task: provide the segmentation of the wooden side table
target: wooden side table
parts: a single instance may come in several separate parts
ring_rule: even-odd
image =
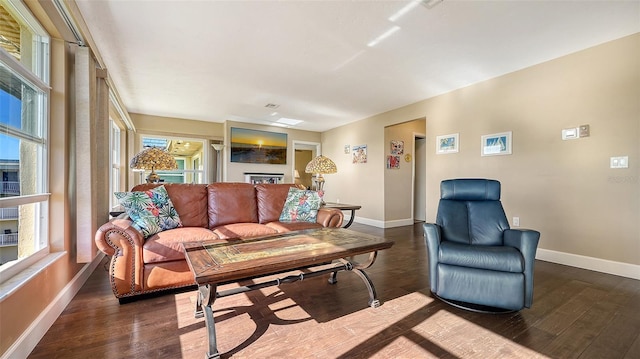
[[[346,228],[350,227],[354,220],[355,216],[355,211],[361,209],[361,205],[355,205],[342,203],[326,202],[323,206],[323,207],[328,208],[334,208],[338,209],[342,211],[351,211],[351,215],[349,220],[347,224],[346,224],[341,228]]]

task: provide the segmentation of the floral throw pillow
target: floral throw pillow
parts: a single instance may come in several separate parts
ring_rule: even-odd
[[[321,205],[321,198],[317,191],[303,190],[291,187],[289,190],[279,221],[284,222],[316,222],[318,211]]]
[[[133,227],[141,231],[146,238],[162,231],[178,227],[182,227],[182,223],[177,212],[172,203],[164,186],[160,186],[147,191],[133,192],[116,192],[114,194],[133,222]]]

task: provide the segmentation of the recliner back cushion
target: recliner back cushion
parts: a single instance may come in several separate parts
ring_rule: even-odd
[[[257,223],[258,219],[256,195],[254,185],[249,183],[218,183],[209,184],[207,188],[209,193],[208,202],[209,228],[213,229],[216,227],[228,224],[243,223]]]
[[[510,228],[500,201],[462,201],[440,200],[436,221],[442,228],[442,239],[459,243],[487,245],[503,245],[503,231]]]
[[[497,180],[475,179],[442,180],[441,187],[441,196],[436,221],[442,228],[443,240],[469,244],[490,245],[503,245],[503,231],[510,228],[500,200],[500,184]]]
[[[441,182],[441,199],[459,200],[468,201],[484,201],[488,200],[499,201],[501,188],[500,182],[496,180],[480,179],[455,179],[453,180],[445,180]]]

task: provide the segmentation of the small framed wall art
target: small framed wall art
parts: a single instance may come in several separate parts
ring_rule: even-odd
[[[400,155],[404,153],[404,141],[400,140],[391,140],[390,145],[390,153],[393,155]]]
[[[387,158],[387,169],[399,169],[400,161],[400,156],[396,155],[388,155]]]
[[[484,135],[481,138],[481,156],[508,155],[512,154],[512,132],[506,132]]]
[[[459,150],[459,133],[454,133],[456,134],[442,135],[436,137],[436,154],[442,154],[457,153]]]
[[[355,145],[353,146],[352,147],[352,162],[355,164],[363,163],[367,163],[367,145]]]

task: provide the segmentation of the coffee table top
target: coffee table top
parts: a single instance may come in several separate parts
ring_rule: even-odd
[[[220,284],[272,273],[311,266],[329,262],[333,260],[390,248],[395,241],[363,233],[341,228],[324,228],[299,231],[253,239],[231,241],[224,243],[214,241],[194,242],[183,243],[186,258],[197,283],[201,285],[206,284]]]

